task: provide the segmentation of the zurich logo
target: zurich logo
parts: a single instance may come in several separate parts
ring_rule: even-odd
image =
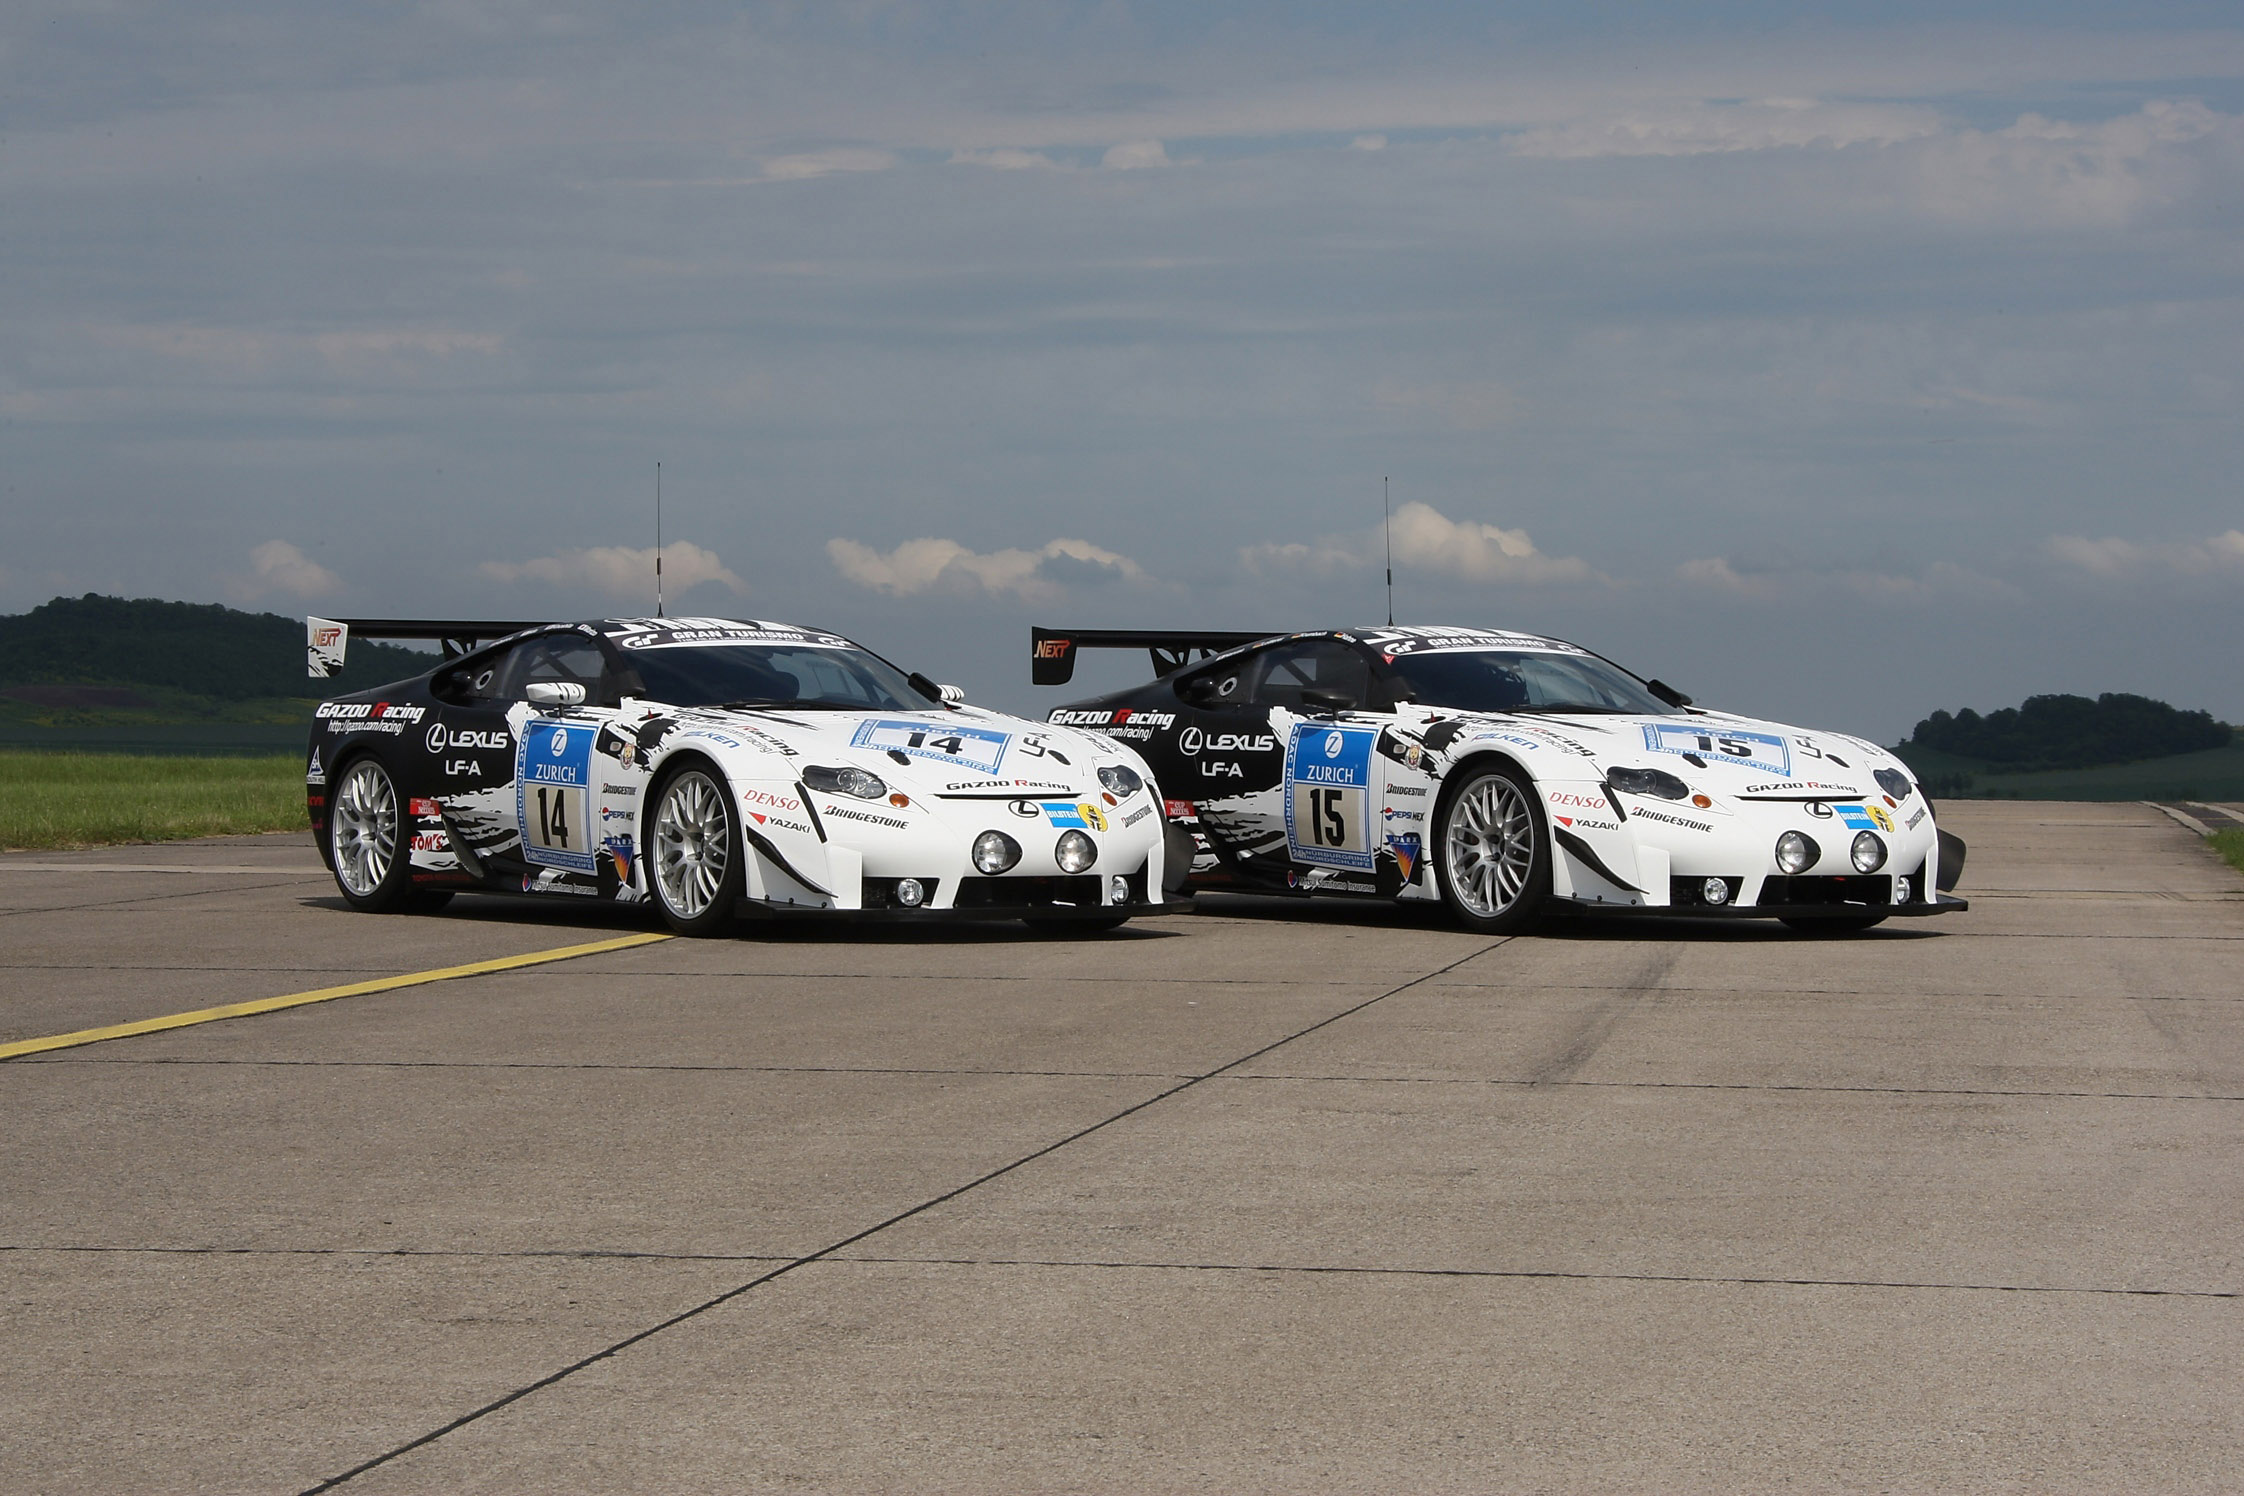
[[[552,755],[557,758],[564,756],[567,746],[567,731],[563,729],[555,729],[552,738]]]
[[[1343,735],[1337,731],[1328,734],[1324,744],[1324,754],[1328,759],[1335,758],[1342,752],[1345,745],[1345,741]]]

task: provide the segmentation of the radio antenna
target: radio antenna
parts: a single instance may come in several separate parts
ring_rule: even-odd
[[[1385,540],[1386,565],[1385,569],[1388,610],[1387,622],[1391,627],[1394,623],[1393,600],[1393,581],[1391,539],[1391,513],[1388,494],[1389,478],[1382,476],[1383,536]]]
[[[661,461],[655,463],[655,534],[656,538],[655,557],[655,576],[657,587],[657,600],[656,617],[662,617],[664,611],[662,565],[661,480]]]

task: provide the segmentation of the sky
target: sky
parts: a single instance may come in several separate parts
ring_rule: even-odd
[[[0,17],[0,612],[89,591],[322,614],[566,618],[652,611],[655,464],[661,463],[668,611],[786,619],[842,631],[997,708],[1034,711],[1145,675],[1139,656],[1087,664],[1074,691],[1028,685],[1027,625],[1290,630],[1383,620],[1382,490],[1391,496],[1396,618],[1554,633],[1725,708],[1896,741],[1933,708],[1996,708],[2042,692],[2138,691],[2244,722],[2244,12],[2228,5],[782,4],[16,4]]]

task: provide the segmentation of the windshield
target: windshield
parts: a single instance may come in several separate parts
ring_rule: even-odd
[[[1392,671],[1409,685],[1418,704],[1484,712],[1560,712],[1666,714],[1671,710],[1633,677],[1602,660],[1588,655],[1517,651],[1474,650],[1402,654],[1393,659]]]
[[[737,706],[924,711],[932,706],[896,668],[863,650],[782,645],[714,644],[628,651],[627,657],[642,679],[646,699],[676,706]]]

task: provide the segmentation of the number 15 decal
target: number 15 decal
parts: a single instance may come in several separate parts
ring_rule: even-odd
[[[1287,839],[1290,854],[1299,863],[1370,871],[1374,864],[1371,830],[1372,750],[1377,731],[1297,723],[1289,740],[1285,778]]]

